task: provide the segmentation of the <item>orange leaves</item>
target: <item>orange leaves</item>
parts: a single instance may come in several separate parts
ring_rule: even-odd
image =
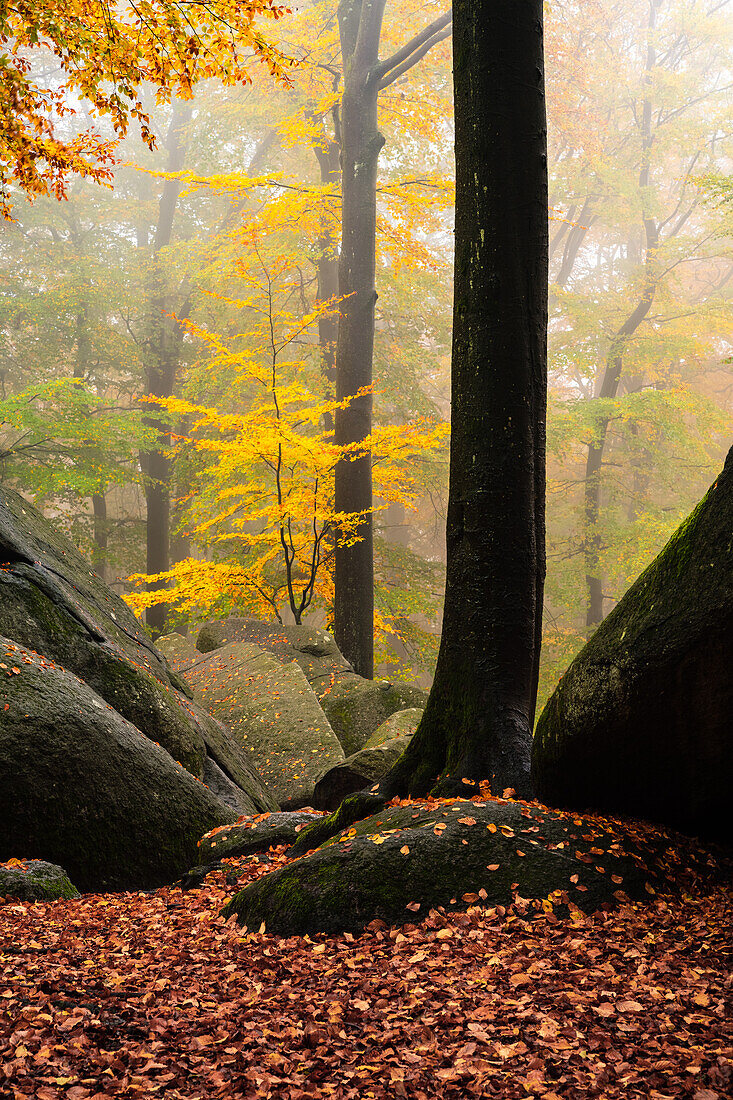
[[[0,1091],[11,1096],[79,1100],[92,1097],[177,1095],[182,1100],[229,1096],[323,1100],[371,1095],[377,1100],[400,1096],[438,1100],[486,1095],[561,1098],[570,1094],[624,1100],[625,1096],[722,1098],[730,1094],[733,1047],[725,1016],[731,919],[729,890],[700,882],[685,896],[571,922],[524,918],[520,907],[485,909],[479,894],[467,893],[468,913],[443,912],[416,901],[406,906],[412,923],[391,930],[378,920],[363,934],[278,938],[263,930],[243,935],[217,915],[230,890],[224,874],[236,874],[242,886],[288,861],[284,849],[271,849],[268,863],[253,859],[231,860],[196,892],[165,888],[150,894],[88,895],[75,902],[0,905]]]
[[[92,130],[68,138],[58,127],[65,116],[76,113],[70,105],[78,95],[91,103],[98,115],[108,117],[117,138],[124,137],[133,118],[139,126],[143,139],[152,147],[154,140],[141,99],[141,84],[150,81],[162,100],[174,93],[188,99],[197,80],[215,77],[232,84],[249,80],[247,55],[260,58],[274,75],[284,75],[283,59],[254,24],[258,17],[278,18],[286,9],[271,0],[213,0],[206,4],[190,4],[175,0],[154,0],[138,5],[111,5],[83,0],[36,0],[31,5],[21,0],[12,0],[3,6],[0,36],[5,55],[0,71],[0,208],[6,217],[11,216],[7,185],[10,178],[31,197],[48,194],[63,198],[70,175],[82,175],[106,184],[110,178],[116,141],[104,140]],[[61,84],[48,85],[46,77],[37,77],[27,61],[27,53],[39,49],[52,53],[61,72]]]

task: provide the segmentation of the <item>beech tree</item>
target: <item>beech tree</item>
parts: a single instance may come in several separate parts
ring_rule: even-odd
[[[510,787],[519,798],[531,796],[530,756],[538,680],[545,564],[545,457],[548,224],[547,154],[542,0],[456,0],[453,7],[456,182],[456,243],[452,366],[452,433],[447,535],[447,564],[443,630],[434,681],[421,723],[406,750],[375,791],[354,794],[330,817],[304,831],[293,851],[302,853],[395,795],[464,794],[488,784],[495,795]]]
[[[387,60],[379,61],[380,40],[386,0],[341,0],[338,11],[343,70],[340,130],[342,177],[342,239],[339,266],[339,291],[342,301],[336,355],[336,384],[338,401],[355,398],[336,413],[335,431],[337,445],[346,446],[369,439],[372,421],[372,392],[353,398],[371,386],[374,340],[375,274],[378,158],[385,141],[377,125],[378,95],[425,56],[432,47],[450,34],[451,12],[445,14],[419,32]],[[371,456],[367,445],[361,453],[337,466],[335,488],[336,512],[363,514],[356,540],[336,547],[335,570],[334,631],[338,646],[362,676],[373,676],[373,638],[374,584]]]

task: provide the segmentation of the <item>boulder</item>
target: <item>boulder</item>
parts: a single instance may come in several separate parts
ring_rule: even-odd
[[[276,808],[275,800],[257,775],[247,755],[222,726],[212,720],[185,696],[189,690],[168,668],[139,623],[122,600],[105,586],[74,546],[30,504],[13,491],[0,486],[0,634],[38,652],[77,675],[136,728],[161,745],[197,779],[211,772],[210,759],[243,793],[243,807],[251,813]]]
[[[247,642],[267,651],[284,664],[297,661],[319,700],[328,692],[333,684],[345,678],[358,678],[350,663],[343,657],[331,635],[325,631],[305,626],[291,626],[263,622],[257,619],[232,618],[204,624],[197,635],[196,646],[204,654],[234,642]]]
[[[343,760],[343,751],[300,667],[296,662],[284,665],[268,652],[251,643],[237,642],[220,648],[186,666],[183,670],[197,700],[216,718],[221,719],[250,754],[258,770],[283,808],[293,809],[311,802],[315,781],[324,768]]]
[[[378,680],[369,680],[354,676],[335,683],[329,693],[322,698],[321,703],[328,719],[346,754],[350,755],[364,747],[372,735],[386,719],[396,712],[408,709],[424,708],[427,698],[427,692],[412,685]]]
[[[318,810],[334,811],[346,796],[375,784],[387,773],[409,745],[411,736],[393,738],[372,748],[365,748],[353,754],[341,763],[332,767],[321,776],[316,783],[313,795],[313,804]]]
[[[240,819],[235,823],[218,827],[201,838],[198,843],[200,860],[207,861],[249,855],[279,845],[293,845],[300,831],[323,815],[311,809],[275,813]]]
[[[552,805],[596,808],[604,812],[634,815],[723,841],[733,841],[730,795],[733,778],[733,449],[723,471],[705,497],[595,632],[561,680],[540,716],[533,745],[533,780],[538,796]]]
[[[414,734],[424,713],[424,708],[412,707],[394,713],[381,724],[369,738],[363,747],[366,749],[375,748],[397,738],[411,738]]]
[[[196,647],[203,652],[209,652],[238,641],[254,644],[270,653],[282,663],[297,661],[319,700],[329,722],[345,753],[349,755],[359,750],[382,722],[396,711],[407,708],[424,707],[428,695],[425,691],[410,685],[369,680],[358,675],[340,652],[332,636],[325,631],[307,627],[265,623],[258,620],[233,617],[203,625],[197,637]]]
[[[237,816],[168,754],[114,710],[84,682],[45,657],[0,638],[0,861],[17,854],[63,864],[77,887],[86,891],[151,888],[174,880],[195,862],[198,838],[213,827],[231,822]]]
[[[22,860],[13,858],[0,865],[0,901],[13,899],[33,901],[49,901],[78,898],[79,893],[62,867],[40,860]]]
[[[194,639],[189,635],[185,636],[175,632],[158,637],[156,641],[156,648],[164,657],[169,669],[176,673],[180,673],[185,670],[185,667],[200,656],[199,652],[196,647]]]
[[[264,920],[267,932],[286,936],[316,933],[359,932],[375,918],[394,925],[421,919],[434,907],[459,910],[474,904],[507,906],[516,897],[527,899],[529,909],[563,914],[572,906],[587,913],[629,899],[647,899],[667,881],[668,869],[677,874],[678,844],[659,830],[625,829],[620,823],[547,809],[541,806],[495,799],[482,802],[461,800],[424,805],[385,806],[379,814],[358,822],[314,852],[256,880],[235,895],[222,912],[250,929],[259,929]]]

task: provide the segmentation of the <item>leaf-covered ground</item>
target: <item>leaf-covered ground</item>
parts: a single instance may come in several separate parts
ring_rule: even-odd
[[[730,883],[712,882],[700,870],[677,896],[623,907],[613,912],[562,920],[552,913],[531,919],[521,898],[509,910],[472,907],[463,913],[431,912],[423,922],[389,930],[376,922],[362,935],[281,938],[225,924],[218,913],[235,888],[288,861],[283,847],[264,855],[227,861],[228,869],[211,872],[203,889],[185,893],[173,886],[148,894],[85,895],[80,901],[0,904],[0,1096],[9,1100],[103,1100],[115,1097],[216,1098],[413,1098],[452,1097],[637,1098],[719,1100],[733,1095],[733,900]]]

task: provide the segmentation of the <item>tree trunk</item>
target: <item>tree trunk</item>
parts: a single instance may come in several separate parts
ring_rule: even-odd
[[[613,400],[617,395],[623,370],[623,359],[627,344],[649,312],[655,297],[658,281],[656,257],[659,244],[659,228],[650,210],[654,200],[650,193],[650,156],[653,143],[652,124],[652,104],[649,92],[652,71],[656,63],[654,40],[657,7],[660,0],[649,0],[648,36],[644,84],[647,90],[642,106],[641,123],[642,144],[639,183],[645,239],[645,284],[641,299],[615,334],[611,343],[600,388],[597,397],[604,400]],[[610,419],[604,416],[599,421],[587,454],[584,493],[584,548],[587,594],[586,629],[591,634],[603,619],[604,599],[601,560],[602,543],[599,525],[601,505],[601,475]]]
[[[104,493],[100,491],[92,495],[93,513],[93,534],[94,544],[92,550],[92,563],[95,570],[103,581],[106,577],[106,562],[108,543],[107,503]]]
[[[156,397],[168,397],[173,394],[181,335],[178,327],[165,315],[171,308],[166,289],[166,278],[159,252],[170,244],[177,201],[182,185],[178,180],[166,179],[163,186],[153,247],[150,307],[150,336],[147,344],[146,393]],[[146,571],[152,575],[163,573],[170,568],[170,533],[171,529],[170,482],[172,466],[168,453],[170,435],[163,421],[154,417],[145,422],[158,429],[161,447],[141,456],[141,464],[145,474],[146,522]],[[182,170],[185,156],[184,132],[192,116],[191,103],[175,104],[167,138],[168,157],[165,171],[172,173]],[[168,611],[167,605],[160,603],[146,610],[146,623],[156,635],[163,630]],[[153,583],[150,587],[156,591],[161,585]]]
[[[317,269],[318,283],[316,300],[318,304],[326,303],[339,297],[339,267],[338,250],[332,219],[325,210],[321,222],[321,231],[317,242],[318,254]],[[327,383],[329,395],[334,395],[336,387],[336,352],[339,328],[339,317],[337,311],[319,317],[318,326],[322,373]],[[319,164],[321,185],[339,185],[341,176],[339,141],[330,138],[324,133],[322,141],[314,146],[314,151]],[[324,426],[326,431],[333,435],[335,425],[329,412]]]
[[[341,104],[342,238],[339,271],[339,292],[342,298],[336,357],[337,400],[342,400],[371,385],[374,335],[377,165],[384,138],[377,128],[378,81],[368,79],[378,60],[379,43],[385,0],[342,0],[338,11],[344,74],[344,90]],[[373,621],[374,599],[371,453],[367,448],[354,459],[337,463],[335,482],[335,511],[362,514],[355,532],[358,540],[350,545],[336,543],[334,629],[337,644],[358,673],[367,678],[373,676]],[[335,416],[335,438],[339,446],[367,439],[372,431],[372,396],[368,393],[353,400]]]
[[[495,795],[512,786],[520,797],[530,795],[530,750],[536,700],[545,566],[544,529],[548,224],[542,0],[456,0],[453,5],[456,136],[456,247],[452,379],[452,429],[447,538],[447,570],[443,629],[434,683],[420,727],[387,786],[412,793],[466,791],[463,780],[488,780]]]

